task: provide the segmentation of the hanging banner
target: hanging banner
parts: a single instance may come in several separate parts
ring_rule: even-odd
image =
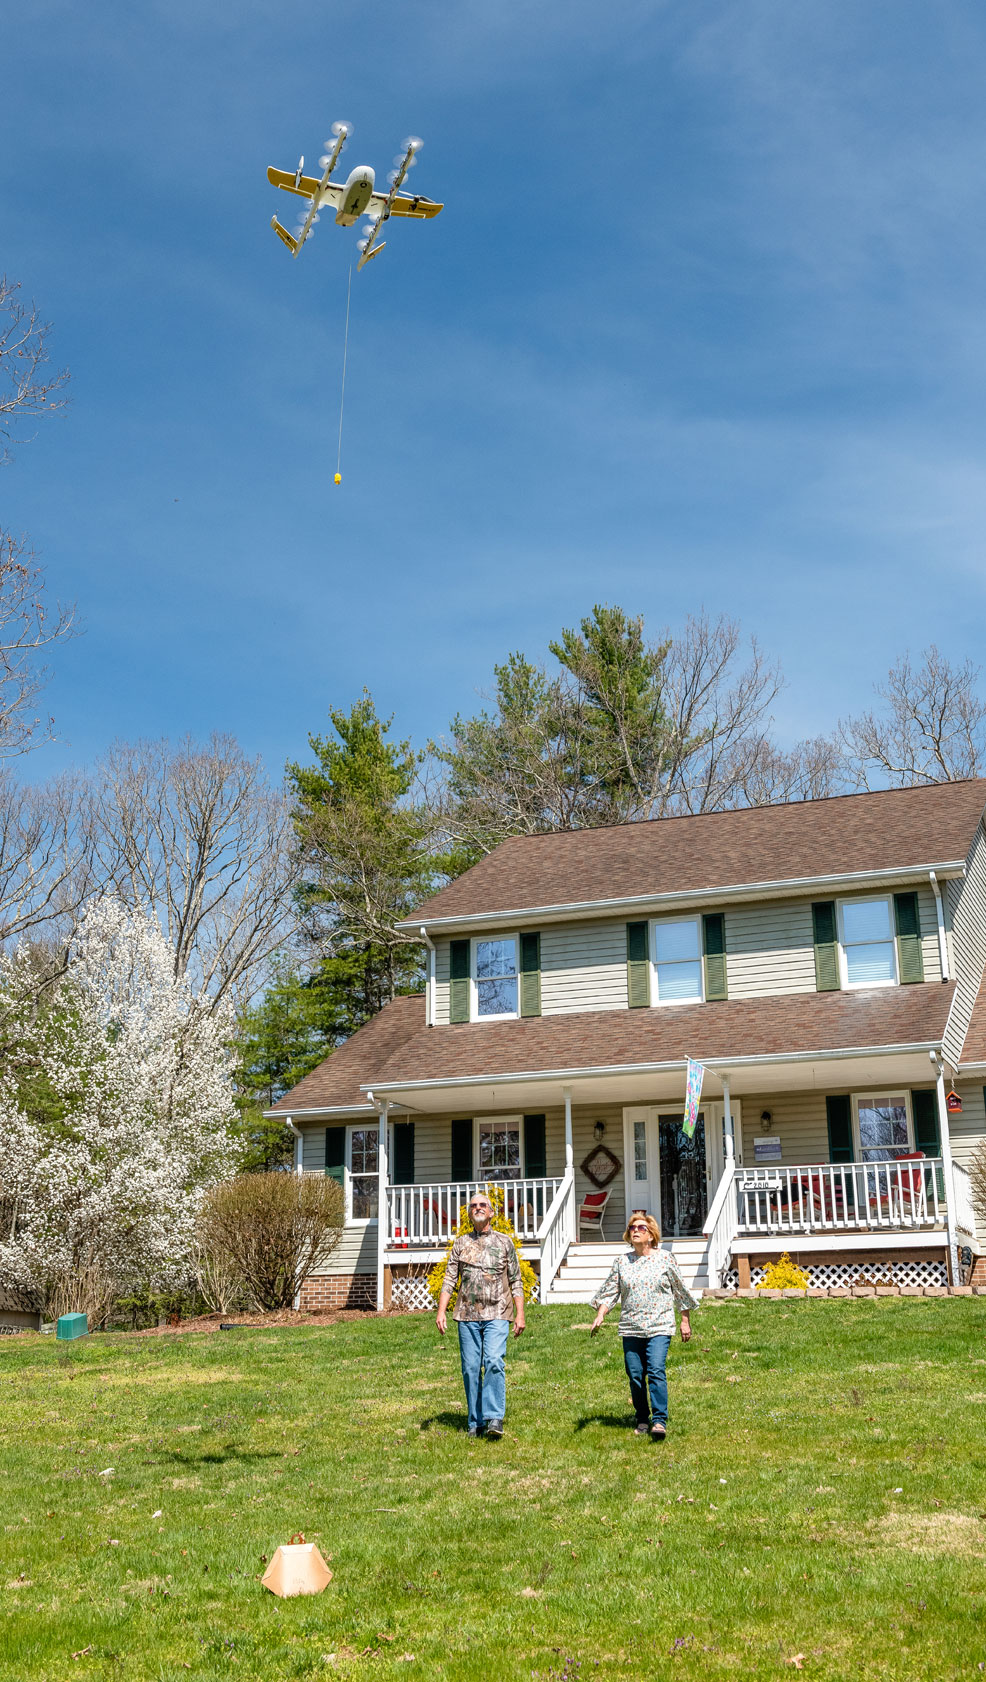
[[[682,1129],[687,1138],[692,1138],[695,1131],[705,1070],[702,1064],[688,1057],[687,1062],[685,1109]]]

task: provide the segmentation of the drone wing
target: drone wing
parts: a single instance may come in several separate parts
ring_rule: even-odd
[[[419,195],[411,196],[397,194],[392,200],[389,209],[389,215],[419,219],[429,219],[437,216],[443,208],[442,204]],[[389,195],[373,192],[367,210],[369,215],[379,217],[386,208]]]

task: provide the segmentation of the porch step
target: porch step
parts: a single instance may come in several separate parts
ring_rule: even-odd
[[[627,1250],[626,1244],[594,1241],[572,1244],[548,1294],[548,1303],[589,1303],[604,1282],[615,1258]],[[702,1235],[664,1240],[660,1248],[671,1251],[678,1265],[685,1285],[693,1295],[699,1296],[711,1286],[706,1264],[707,1242]]]

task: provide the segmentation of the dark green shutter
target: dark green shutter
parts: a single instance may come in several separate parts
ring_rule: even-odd
[[[626,923],[628,1004],[630,1008],[647,1007],[650,1003],[650,967],[648,947],[648,925],[645,921]]]
[[[840,980],[836,923],[836,906],[834,901],[812,903],[814,955],[817,991],[840,990]]]
[[[911,1091],[912,1112],[915,1138],[915,1149],[922,1151],[929,1157],[937,1157],[941,1155],[941,1146],[937,1098],[935,1089],[920,1089]]]
[[[344,1180],[346,1148],[346,1126],[337,1126],[325,1128],[325,1174],[343,1184]]]
[[[533,1114],[524,1116],[524,1154],[525,1178],[543,1178],[547,1176],[546,1155],[546,1119],[544,1114]]]
[[[705,996],[707,1000],[723,1000],[727,998],[726,954],[725,937],[725,920],[722,912],[702,915],[703,937]]]
[[[541,979],[540,934],[536,932],[520,934],[520,977],[519,988],[521,1017],[533,1017],[541,1015]]]
[[[472,1180],[473,1171],[473,1122],[470,1118],[453,1120],[451,1124],[451,1179],[455,1182]]]
[[[392,1183],[399,1185],[413,1185],[415,1180],[414,1122],[394,1123],[393,1134],[393,1150]]]
[[[854,1161],[854,1152],[851,1111],[851,1098],[847,1095],[826,1097],[826,1105],[829,1152],[829,1161],[835,1163]]]
[[[893,894],[899,980],[901,984],[924,982],[923,956],[921,942],[918,896],[916,892]]]
[[[470,1019],[470,941],[466,939],[450,941],[450,1023],[467,1023]]]

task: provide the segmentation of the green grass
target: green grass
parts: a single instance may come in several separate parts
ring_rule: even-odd
[[[318,1676],[524,1679],[792,1677],[900,1679],[978,1677],[986,1664],[986,1299],[714,1303],[696,1312],[694,1343],[672,1345],[670,1434],[664,1446],[632,1437],[615,1325],[589,1343],[586,1309],[532,1310],[528,1337],[509,1347],[507,1435],[499,1445],[465,1437],[455,1340],[439,1343],[430,1317],[406,1316],[306,1329],[139,1338],[107,1335],[64,1347],[36,1337],[0,1343],[0,1429],[3,1450],[0,1677],[18,1679],[284,1679]],[[259,1586],[266,1558],[296,1530],[317,1539],[335,1577],[321,1597],[280,1602]]]

